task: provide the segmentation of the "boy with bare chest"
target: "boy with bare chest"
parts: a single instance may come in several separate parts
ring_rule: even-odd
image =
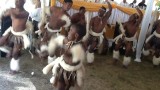
[[[30,34],[32,29],[32,26],[27,22],[29,14],[23,7],[23,6],[25,2],[25,0],[16,0],[15,3],[16,8],[12,8],[5,11],[1,13],[1,18],[5,17],[6,16],[10,16],[12,20],[12,27],[8,28],[5,32],[1,38],[0,36],[0,50],[4,51],[4,52],[8,53],[8,56],[11,57],[12,57],[10,64],[10,69],[14,72],[18,72],[20,68],[19,66],[19,62],[20,52],[23,47],[26,48],[30,47],[31,43],[30,38],[29,40],[28,34]],[[12,48],[10,49],[6,48],[6,46]]]

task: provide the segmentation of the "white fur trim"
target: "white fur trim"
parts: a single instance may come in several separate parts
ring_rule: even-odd
[[[146,39],[145,43],[148,43],[150,40],[154,35],[153,34],[151,35]]]
[[[55,79],[57,75],[57,71],[59,67],[59,62],[57,63],[55,63],[54,67],[52,69],[52,78],[50,79],[50,83],[55,84],[56,79]]]
[[[94,61],[94,53],[91,53],[87,52],[87,62],[89,63],[93,63]]]
[[[72,62],[75,63],[79,61],[82,61],[83,62],[85,58],[85,53],[82,46],[79,44],[78,45],[74,45],[71,49],[70,51],[71,51],[73,57]]]
[[[46,17],[42,17],[42,20],[38,23],[38,27],[40,31],[39,32],[41,31],[42,32],[40,28],[40,27],[46,23],[47,21],[46,22]],[[39,34],[41,34],[40,32]]]
[[[106,30],[104,26],[103,32],[106,33]]]
[[[118,44],[118,40],[121,39],[122,39],[123,35],[124,34],[121,34],[116,37],[114,39],[115,44]]]
[[[10,53],[10,50],[8,48],[10,47],[4,46],[0,46],[0,51],[2,51],[6,53]]]
[[[25,35],[22,35],[24,44],[24,47],[25,49],[31,46],[31,42],[27,35],[23,34]]]
[[[155,30],[153,34],[157,37],[160,38],[160,34],[158,34]]]
[[[31,59],[35,58],[34,57],[33,53],[29,50],[30,56],[31,54]]]
[[[113,58],[118,60],[120,55],[119,52],[120,51],[115,51],[114,49],[113,54]]]
[[[100,38],[98,46],[100,46],[102,43],[104,39],[103,35],[102,35],[98,38]]]
[[[20,67],[19,64],[19,60],[20,59],[16,60],[13,58],[12,57],[10,64],[10,69],[14,71],[19,71]]]
[[[50,83],[53,84],[55,83],[56,79],[55,75],[54,77],[53,75],[51,79],[50,77]]]
[[[84,71],[84,66],[82,66],[81,69],[77,70],[77,84],[80,88],[82,86],[84,78],[84,74],[85,70]]]
[[[53,76],[57,76],[57,71],[59,67],[59,63],[55,63],[55,64],[52,69],[52,74]]]
[[[57,36],[55,39],[53,36],[49,42],[48,49],[49,54],[54,54],[55,52],[56,47],[59,46],[63,46],[63,41],[65,37],[62,35]]]
[[[131,61],[131,57],[128,57],[124,56],[123,64],[124,66],[128,66]]]
[[[83,37],[82,41],[86,41],[88,39],[89,35],[88,31],[84,37]]]
[[[42,74],[47,74],[55,64],[60,62],[60,61],[64,59],[62,57],[58,57],[58,58],[54,60],[54,61],[50,63],[46,66],[44,67],[42,71],[44,73]]]
[[[47,17],[45,11],[45,9],[43,9],[41,16],[41,20],[38,24],[39,31],[40,29],[41,31],[40,27],[45,24],[47,23]]]
[[[13,32],[11,33],[17,36],[22,36],[23,38],[24,43],[24,47],[25,49],[31,45],[31,42],[28,36],[26,35],[30,32],[29,31],[28,29],[23,30],[25,31],[19,32],[15,32],[12,27],[9,27],[5,33],[4,34],[4,35],[10,33],[8,32]]]
[[[136,39],[134,36],[130,38],[126,37],[125,38],[126,41],[135,41]]]
[[[52,62],[56,59],[56,56],[52,57],[48,56],[48,64]]]
[[[120,24],[119,28],[123,35],[125,32],[125,30],[122,24],[122,23],[119,22],[119,26]]]
[[[155,57],[157,56],[153,56],[153,65],[159,65],[160,63],[160,57],[158,58]]]
[[[48,51],[48,46],[46,45],[42,45],[40,48],[40,50],[41,52]]]
[[[11,27],[10,27],[6,30],[5,31],[2,36],[5,36],[11,32]]]
[[[50,83],[55,84],[56,81],[57,71],[59,67],[59,63],[56,63],[53,68],[52,71],[52,78],[50,79]]]
[[[144,47],[142,53],[143,51],[143,55],[148,56],[150,54],[149,50],[144,50]]]
[[[36,49],[36,52],[39,54],[41,54],[41,51],[38,49]]]
[[[70,18],[66,15],[63,15],[61,18],[61,20],[66,21],[66,25],[65,23],[64,27],[69,27],[71,23],[71,22]]]
[[[83,64],[82,63],[81,61],[78,65],[74,66],[69,65],[64,62],[64,61],[63,59],[60,63],[61,67],[65,70],[68,71],[72,72],[70,71],[75,71],[81,68]]]
[[[141,59],[139,58],[137,58],[133,61],[137,62],[141,62]]]
[[[89,33],[94,36],[103,36],[104,31],[103,33],[103,31],[99,33],[97,33],[91,30],[89,30]]]
[[[60,30],[54,30],[48,27],[49,23],[48,22],[45,26],[45,29],[46,27],[48,31],[51,32],[57,33],[61,32],[61,28]]]

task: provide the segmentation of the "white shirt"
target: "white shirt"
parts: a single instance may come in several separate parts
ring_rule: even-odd
[[[129,4],[126,2],[127,3],[121,2],[120,5],[125,7],[129,7]]]
[[[41,11],[42,9],[41,8],[37,8],[32,11],[34,12],[31,12],[29,16],[33,19],[31,20],[34,20],[38,22],[41,20]]]
[[[137,6],[136,3],[132,3],[131,2],[130,7],[135,8]]]

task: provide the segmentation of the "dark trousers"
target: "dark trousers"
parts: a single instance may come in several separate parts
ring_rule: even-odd
[[[5,31],[7,29],[11,26],[12,26],[12,21],[10,17],[9,16],[7,17],[2,18],[2,23],[1,27],[0,31],[1,29],[0,34],[0,38],[2,35]],[[0,57],[5,57],[6,55],[6,53],[0,51]]]

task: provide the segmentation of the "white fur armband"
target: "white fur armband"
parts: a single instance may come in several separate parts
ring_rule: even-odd
[[[155,65],[159,65],[160,63],[160,57],[157,58],[156,56],[153,56],[153,62],[152,60],[154,66]]]
[[[15,60],[17,59],[12,58],[10,64],[10,69],[14,71],[19,71],[20,70],[19,59]]]
[[[49,54],[53,54],[54,53],[57,46],[62,46],[63,45],[63,41],[65,37],[63,35],[59,35],[59,36],[55,38],[53,36],[51,39],[48,46],[48,52]]]
[[[124,56],[123,64],[124,66],[128,66],[131,61],[131,57],[128,57]]]
[[[153,34],[157,37],[160,38],[160,34],[158,34],[155,30]]]
[[[45,74],[49,74],[48,73],[52,68],[52,66],[53,68],[55,64],[59,64],[60,61],[62,61],[62,57],[59,57],[57,58],[52,62],[48,64],[48,65],[44,67],[42,71],[44,75]]]
[[[66,21],[66,24],[64,26],[65,28],[70,26],[71,22],[70,18],[66,15],[64,15],[61,17],[61,21],[62,20]]]
[[[75,63],[79,61],[83,61],[85,58],[85,53],[81,45],[79,44],[77,45],[76,45],[71,48],[71,52],[73,56],[72,62]]]
[[[10,33],[12,28],[10,26],[3,34],[2,36],[5,36]]]

